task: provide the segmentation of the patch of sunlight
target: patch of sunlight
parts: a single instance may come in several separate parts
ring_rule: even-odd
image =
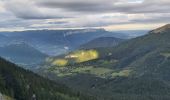
[[[74,58],[75,60],[75,62],[79,63],[91,60],[96,59],[100,56],[99,55],[97,51],[95,50],[81,50],[77,51],[65,57],[66,58]]]
[[[62,59],[57,59],[51,62],[53,63],[50,65],[55,66],[66,66],[68,64],[68,60]]]
[[[126,70],[122,70],[118,72],[113,72],[112,74],[112,78],[114,78],[119,76],[122,77],[120,76],[124,77],[128,77],[130,74],[132,70],[128,69],[124,69]]]
[[[161,53],[161,55],[167,58],[170,57],[170,51],[169,53],[167,52],[163,53]]]

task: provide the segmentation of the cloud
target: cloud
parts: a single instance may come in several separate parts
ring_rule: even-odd
[[[39,0],[35,3],[38,5],[44,7],[50,8],[63,9],[67,11],[79,12],[84,13],[111,13],[115,12],[130,13],[165,13],[169,13],[170,5],[170,1],[168,0],[161,0],[161,3],[160,0],[124,0],[68,0],[48,0],[49,1],[43,0]]]
[[[45,19],[58,18],[62,18],[64,17],[55,14],[44,12],[34,4],[34,1],[30,0],[8,0],[4,1],[4,8],[8,11],[14,14],[16,17],[24,19]]]
[[[136,23],[134,22],[141,23],[170,23],[170,13],[165,13],[167,14],[151,14],[143,15],[145,14],[140,14],[140,17],[138,13],[138,15],[136,15],[136,17],[131,19],[131,23],[132,22]]]
[[[65,11],[80,12],[94,12],[92,13],[101,12],[105,12],[112,11],[112,7],[113,5],[112,3],[117,1],[119,0],[68,0],[70,1],[66,0],[52,0],[48,1],[44,0],[39,0],[39,1],[35,3],[38,5],[44,7],[51,8],[64,9]]]
[[[0,27],[8,29],[9,28],[16,28],[29,29],[58,28],[68,28],[91,27],[103,27],[120,25],[125,26],[129,24],[155,24],[166,23],[170,22],[170,1],[168,0],[112,0],[1,0],[0,3]]]

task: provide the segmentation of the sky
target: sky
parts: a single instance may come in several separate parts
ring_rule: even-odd
[[[170,23],[170,0],[0,0],[0,31],[12,31],[21,30],[54,29],[68,29],[91,28],[104,28],[107,30],[144,30],[153,29],[161,26],[165,24]]]

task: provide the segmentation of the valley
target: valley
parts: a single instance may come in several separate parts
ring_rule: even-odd
[[[111,99],[115,98],[119,95],[124,95],[123,99],[124,98],[133,98],[130,100],[140,97],[146,100],[151,100],[148,98],[153,98],[154,100],[167,99],[170,91],[168,75],[169,75],[169,67],[168,69],[169,61],[169,43],[170,43],[169,39],[170,37],[169,32],[169,28],[165,28],[164,30],[158,33],[154,31],[150,32],[146,35],[129,40],[124,42],[117,46],[113,47],[102,47],[90,49],[85,49],[83,52],[81,49],[64,55],[53,57],[46,61],[44,67],[40,68],[40,74],[49,78],[56,81],[60,81],[64,83],[73,88],[97,95],[103,96],[104,99]],[[68,62],[61,66],[58,64],[51,63],[59,59]],[[96,53],[88,54],[86,57],[86,52],[90,51],[94,51]],[[78,60],[84,58],[82,57],[86,58],[80,61]],[[165,96],[157,96],[161,94]],[[116,95],[110,95],[115,93]],[[164,90],[166,87],[166,91]]]
[[[87,41],[72,46],[73,49],[66,52],[51,56],[51,54],[46,52],[40,51],[36,46],[37,44],[40,45],[47,39],[47,36],[42,37],[38,38],[38,32],[34,37],[31,42],[28,38],[23,41],[11,42],[7,45],[2,45],[0,48],[0,55],[8,60],[34,72],[41,76],[56,82],[61,83],[67,86],[72,90],[79,91],[83,94],[86,94],[88,99],[89,98],[100,100],[128,100],[129,97],[132,100],[136,100],[136,98],[141,98],[137,100],[150,100],[150,98],[156,100],[165,99],[165,100],[169,98],[170,89],[168,75],[169,77],[169,69],[168,67],[170,54],[169,51],[170,42],[169,27],[165,26],[161,28],[151,31],[147,34],[136,38],[128,39],[123,39],[112,37],[108,37],[104,30],[99,36],[95,37],[91,40],[88,38],[93,34],[100,34],[93,30],[91,34],[88,37],[88,34],[79,33],[76,31],[72,33],[67,34],[67,36],[71,36],[69,41],[57,42],[64,47],[65,43],[76,43],[76,37]],[[11,32],[5,37],[16,38],[20,37],[20,39],[28,37],[28,36],[21,37],[19,33],[13,34],[15,36],[10,36]],[[56,35],[53,31],[53,35],[49,35],[50,37]],[[48,44],[44,44],[44,46],[48,47]],[[47,48],[49,52],[51,47]],[[21,34],[29,34],[25,32]],[[90,32],[88,30],[84,32]],[[84,35],[87,35],[86,39]],[[40,33],[46,35],[45,33]],[[10,97],[12,97],[10,93]]]
[[[170,0],[87,0],[0,0],[0,100],[170,100],[170,18]]]

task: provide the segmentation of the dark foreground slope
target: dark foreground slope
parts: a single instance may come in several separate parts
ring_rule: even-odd
[[[16,100],[91,100],[91,98],[81,94],[82,93],[75,92],[77,93],[73,93],[70,89],[63,85],[56,83],[53,82],[47,79],[41,77],[33,73],[22,69],[15,65],[0,58],[0,93],[1,93],[10,97]]]
[[[71,62],[72,60],[69,60],[68,57],[74,57],[73,60],[78,59],[76,61],[82,60],[84,54],[86,57],[86,50],[84,51],[78,52],[78,54],[74,53],[71,55],[67,55],[63,58],[56,58],[50,59],[48,60],[53,63],[49,68],[49,62],[46,66],[49,72],[45,72],[48,77],[55,80],[59,80],[70,86],[93,94],[98,95],[99,99],[106,100],[170,100],[170,78],[169,80],[170,74],[170,25],[167,25],[160,28],[154,30],[148,33],[147,35],[130,40],[123,43],[115,47],[93,49],[91,53],[87,53],[88,57],[90,55],[96,59],[88,60],[84,62],[78,62],[77,64],[73,63],[66,63],[65,62],[66,66],[59,66],[55,61],[58,59],[61,61]],[[52,77],[49,76],[52,72],[54,76]],[[87,52],[91,52],[88,49]]]

